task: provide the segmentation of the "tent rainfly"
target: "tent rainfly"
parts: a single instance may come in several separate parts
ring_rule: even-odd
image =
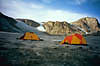
[[[39,40],[41,39],[37,36],[39,35],[37,35],[33,32],[26,32],[23,36],[18,39],[25,40]]]
[[[61,46],[63,44],[67,44],[65,43],[72,45],[87,45],[87,43],[85,39],[82,35],[76,33],[69,36],[67,36],[64,38],[65,39],[60,42]]]

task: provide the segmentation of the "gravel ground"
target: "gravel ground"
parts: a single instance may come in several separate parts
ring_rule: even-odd
[[[63,45],[65,46],[59,45],[59,42],[64,39],[64,36],[53,36],[42,34],[38,36],[42,39],[44,40],[42,41],[35,41],[27,40],[23,41],[25,40],[19,40],[15,38],[17,38],[23,35],[24,34],[14,33],[1,32],[0,35],[0,66],[5,66],[3,65],[10,66],[99,66],[100,62],[100,36],[89,36],[85,37],[88,43],[88,46],[71,45]]]

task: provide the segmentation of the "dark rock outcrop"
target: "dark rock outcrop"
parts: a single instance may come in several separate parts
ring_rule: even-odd
[[[64,21],[65,22],[61,22],[57,21],[56,22],[48,21],[49,22],[45,22],[43,25],[43,26],[48,34],[55,35],[65,35],[66,33],[66,35],[74,33],[79,33],[84,34],[84,32],[83,32],[75,26],[68,23]]]
[[[35,27],[32,27],[28,25],[21,21],[16,20],[13,18],[7,16],[1,13],[0,14],[0,31],[7,32],[16,32],[20,33],[29,32],[35,32],[37,34],[41,34],[40,30],[39,32]]]
[[[37,27],[41,25],[39,23],[29,19],[15,19],[21,21],[25,23],[30,26],[35,27]]]
[[[16,26],[17,21],[10,17],[6,16],[0,12],[0,31],[15,32],[21,32],[21,29],[20,28]]]
[[[72,24],[77,26],[81,28],[85,31],[89,33],[91,33],[95,32],[100,31],[100,25],[97,19],[96,18],[86,17],[84,18],[82,18],[77,21],[73,22],[72,23]]]

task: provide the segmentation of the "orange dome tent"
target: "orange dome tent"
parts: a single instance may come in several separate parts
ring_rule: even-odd
[[[18,39],[25,40],[40,40],[40,38],[33,32],[26,32],[23,36]]]
[[[69,36],[66,36],[63,41],[60,42],[60,44],[66,44],[67,43],[73,45],[71,44],[75,45],[73,44],[82,45],[87,45],[87,43],[85,39],[82,35],[76,33]]]

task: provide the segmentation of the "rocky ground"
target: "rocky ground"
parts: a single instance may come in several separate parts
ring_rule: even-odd
[[[45,41],[39,41],[21,40],[15,39],[17,38],[23,35],[24,34],[14,33],[1,32],[0,35],[0,66],[5,66],[3,65],[10,66],[99,66],[100,62],[100,36],[89,36],[85,37],[87,41],[88,45],[88,46],[71,45],[64,45],[66,46],[59,45],[59,41],[63,40],[64,38],[64,36],[53,36],[42,34],[44,35],[39,35],[40,38],[44,40]]]

